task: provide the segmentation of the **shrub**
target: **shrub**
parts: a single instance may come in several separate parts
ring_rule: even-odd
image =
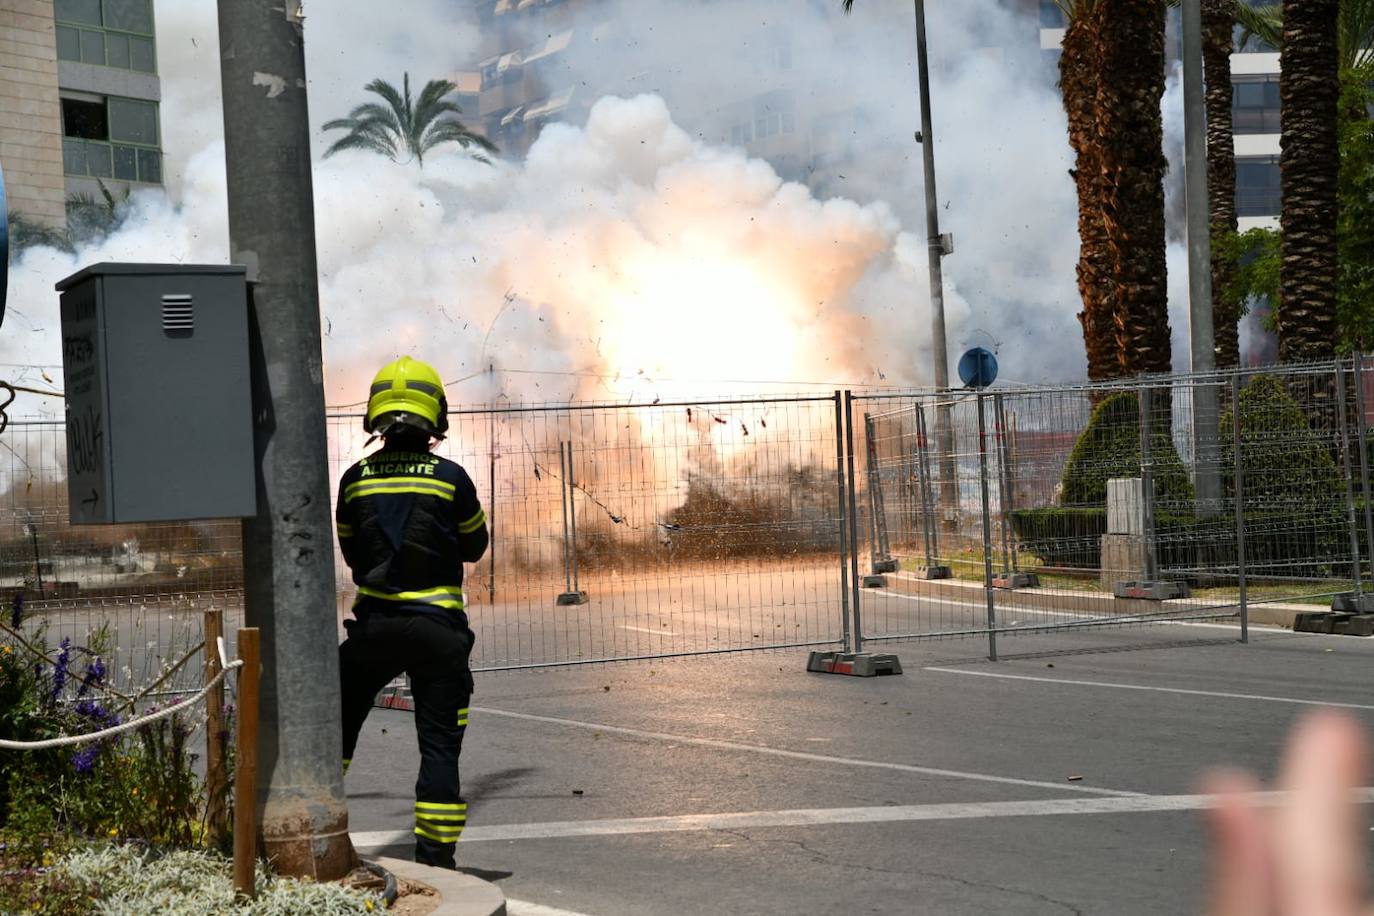
[[[54,834],[133,837],[151,844],[188,846],[198,841],[201,789],[187,744],[191,730],[184,715],[176,714],[114,737],[67,747],[0,753],[0,827],[17,847],[29,848],[36,859]],[[55,651],[47,648],[43,631],[27,634],[8,627],[0,651],[0,738],[27,741],[91,733],[120,723],[123,716],[105,695],[104,633],[98,630],[83,648],[65,638]]]
[[[1095,408],[1088,424],[1077,440],[1063,472],[1060,503],[1066,508],[1105,507],[1108,479],[1141,477],[1140,416],[1136,395],[1130,392],[1121,392],[1106,399]],[[1157,502],[1175,505],[1192,505],[1193,487],[1186,469],[1178,455],[1163,410],[1151,437],[1152,474]]]
[[[1335,567],[1349,558],[1348,513],[1344,481],[1330,447],[1310,425],[1309,419],[1281,381],[1275,377],[1262,375],[1253,377],[1239,396],[1240,436],[1244,467],[1244,505],[1247,534],[1247,563],[1253,570],[1294,577],[1321,577],[1345,573]],[[1235,448],[1231,435],[1224,435],[1220,458],[1223,493],[1229,500],[1235,497]],[[1230,406],[1220,416],[1219,427],[1228,434],[1233,425],[1233,410]]]
[[[1043,508],[1012,511],[1009,516],[1016,539],[1024,550],[1038,557],[1046,566],[1066,568],[1097,568],[1100,561],[1100,538],[1106,532],[1107,522],[1106,510],[1097,508]]]
[[[1285,510],[1307,514],[1345,508],[1345,486],[1335,458],[1319,435],[1311,429],[1307,416],[1278,379],[1263,375],[1254,377],[1240,393],[1240,435],[1244,465],[1245,509],[1259,511]],[[1233,422],[1233,410],[1229,407],[1221,413],[1219,428],[1225,432],[1220,457],[1224,491],[1228,498],[1235,498],[1235,449],[1230,432]]]
[[[256,900],[237,902],[234,896],[231,861],[218,855],[189,851],[162,853],[122,845],[92,844],[55,858],[42,868],[6,872],[0,879],[0,912],[69,916],[88,913],[129,914],[159,913],[163,916],[203,916],[207,914],[241,914],[245,916],[290,916],[307,913],[322,916],[380,913],[385,909],[382,897],[367,891],[355,891],[338,884],[311,882],[273,876],[263,864],[255,871]]]

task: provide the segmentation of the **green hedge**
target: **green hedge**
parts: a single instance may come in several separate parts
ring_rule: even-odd
[[[1137,396],[1133,393],[1123,392],[1109,397],[1095,408],[1088,424],[1077,440],[1063,472],[1060,503],[1065,508],[1105,508],[1107,480],[1141,477],[1140,418]],[[1151,437],[1154,487],[1158,503],[1174,505],[1191,504],[1194,491],[1188,473],[1175,448],[1164,412],[1159,410],[1160,416]]]
[[[1334,507],[1296,522],[1289,512],[1246,512],[1247,569],[1251,574],[1298,578],[1325,578],[1345,575],[1349,556],[1348,520],[1344,510]],[[1106,509],[1047,508],[1014,511],[1009,515],[1017,543],[1048,567],[1075,569],[1100,569],[1100,537],[1106,533]],[[1234,566],[1238,560],[1232,515],[1199,520],[1191,515],[1163,513],[1156,517],[1156,548],[1160,569]],[[1361,535],[1361,550],[1368,549]]]
[[[1311,430],[1307,416],[1277,378],[1262,375],[1254,377],[1240,394],[1240,435],[1244,460],[1244,491],[1246,512],[1274,512],[1280,510],[1303,516],[1323,513],[1345,505],[1345,486],[1336,458],[1323,440]],[[1220,459],[1223,491],[1228,500],[1235,497],[1235,451],[1232,433],[1233,413],[1230,407],[1221,413],[1219,427],[1223,434]]]

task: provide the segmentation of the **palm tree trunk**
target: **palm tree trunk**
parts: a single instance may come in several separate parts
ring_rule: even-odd
[[[1111,260],[1110,303],[1123,375],[1171,371],[1171,337],[1168,317],[1163,178],[1167,165],[1163,150],[1161,103],[1164,90],[1165,0],[1100,0],[1097,15],[1098,62],[1096,143],[1100,164],[1103,221]]]
[[[1077,268],[1077,282],[1083,309],[1077,316],[1082,326],[1088,362],[1088,379],[1095,381],[1120,376],[1120,362],[1106,288],[1110,275],[1110,257],[1100,203],[1100,171],[1094,135],[1096,120],[1096,67],[1093,58],[1095,25],[1090,12],[1094,4],[1080,3],[1067,27],[1059,63],[1061,92],[1068,121],[1069,140],[1076,157],[1073,174],[1078,198],[1080,253]]]
[[[1236,184],[1232,113],[1233,90],[1229,57],[1233,49],[1234,5],[1238,0],[1201,0],[1203,51],[1206,90],[1207,160],[1212,266],[1213,321],[1217,369],[1233,368],[1239,364],[1238,326],[1241,305],[1234,295],[1226,295],[1235,273],[1235,264],[1219,253],[1221,240],[1237,231],[1235,199]]]
[[[1336,342],[1338,174],[1339,166],[1337,112],[1339,92],[1337,42],[1338,0],[1284,0],[1280,82],[1282,227],[1279,307],[1277,321],[1281,361],[1315,361],[1334,355]]]

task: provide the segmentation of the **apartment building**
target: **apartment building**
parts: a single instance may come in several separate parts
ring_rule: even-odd
[[[1239,229],[1243,231],[1257,227],[1277,227],[1280,208],[1279,145],[1280,129],[1279,96],[1279,53],[1253,39],[1241,45],[1237,34],[1237,50],[1231,57],[1233,88],[1232,123],[1236,161],[1236,201]],[[1062,11],[1054,0],[1039,0],[1040,45],[1048,66],[1054,62],[1064,35],[1065,23]],[[1177,32],[1177,15],[1171,13],[1170,31]],[[1170,41],[1170,47],[1177,52],[1177,41]]]
[[[98,194],[101,183],[117,195],[127,188],[160,186],[163,182],[157,62],[153,0],[0,0],[0,162],[4,167],[11,211],[57,226],[64,221],[66,198],[76,193]]]
[[[809,53],[832,53],[832,48],[812,49],[782,21],[754,26],[722,27],[717,52],[731,62],[729,74],[714,74],[707,60],[687,75],[646,50],[631,7],[622,0],[477,0],[473,7],[474,25],[480,30],[482,55],[475,65],[450,77],[460,86],[460,103],[471,122],[510,156],[523,156],[545,125],[557,121],[581,122],[591,104],[604,95],[652,92],[664,96],[679,124],[706,142],[731,144],[769,161],[784,178],[806,182],[822,194],[832,189],[837,164],[854,154],[850,145],[864,113],[846,87],[822,82],[797,64]],[[834,0],[795,0],[834,10]],[[588,69],[595,70],[595,86],[587,80]]]

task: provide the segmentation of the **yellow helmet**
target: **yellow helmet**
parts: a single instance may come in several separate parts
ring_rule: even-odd
[[[448,429],[448,406],[441,376],[432,366],[406,356],[385,365],[378,373],[372,382],[364,425],[365,431],[382,433],[390,426],[399,423],[415,427],[436,436],[442,436]]]

